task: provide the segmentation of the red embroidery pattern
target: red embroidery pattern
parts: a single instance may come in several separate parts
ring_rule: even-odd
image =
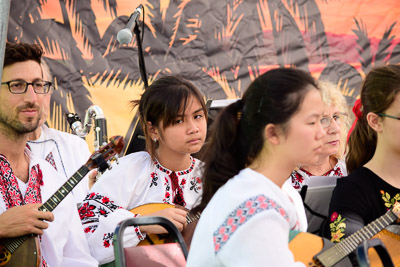
[[[24,201],[25,204],[40,203],[42,203],[41,193],[40,188],[43,184],[43,177],[41,169],[40,169],[38,164],[31,168],[27,191],[26,190]]]
[[[163,200],[164,203],[171,203],[171,195],[169,191],[170,189],[170,185],[169,181],[165,176],[164,180],[165,179],[164,185],[166,186],[165,189],[165,196]]]
[[[295,170],[294,170],[291,175],[292,186],[296,189],[300,189],[303,187],[304,183],[304,178],[302,174]],[[333,168],[322,175],[320,176],[333,176],[342,177],[344,176],[342,171],[339,165],[337,163]],[[306,170],[302,168],[298,169],[303,172],[308,176],[315,176],[315,175]]]
[[[42,265],[40,266],[44,267],[48,267],[48,265],[44,258],[43,257],[42,255]]]
[[[177,204],[184,206],[186,205],[184,198],[183,189],[187,182],[186,178],[183,177],[179,183],[179,177],[191,173],[195,166],[196,160],[192,157],[190,157],[191,163],[190,167],[186,170],[174,172],[164,167],[155,159],[154,164],[157,169],[167,174],[169,179],[165,176],[164,179],[165,193],[163,201],[165,203],[171,203],[171,195],[173,196],[172,203]],[[201,179],[197,177],[191,179],[190,184],[190,190],[194,190],[197,194],[201,189]],[[152,180],[150,186],[157,186],[158,182],[158,178],[157,173],[153,172],[150,175]],[[172,191],[173,192],[169,192],[171,188],[170,185],[170,180],[172,185]]]
[[[214,250],[216,255],[229,240],[236,230],[243,225],[250,219],[255,215],[261,212],[273,209],[281,215],[285,220],[289,222],[289,218],[285,210],[281,207],[273,200],[268,198],[264,195],[259,195],[251,198],[245,201],[232,211],[221,225],[213,234]]]
[[[14,175],[11,167],[9,163],[4,155],[0,155],[0,190],[7,209],[16,206],[20,206],[24,204],[33,203],[42,203],[40,187],[43,183],[42,177],[42,173],[38,164],[32,167],[30,171],[27,190],[24,198],[23,198],[18,185],[17,179]]]
[[[49,162],[55,169],[56,170],[57,170],[53,154],[52,153],[51,151],[46,157],[45,160]]]
[[[100,217],[107,217],[111,213],[118,209],[122,209],[123,208],[117,205],[111,200],[107,196],[103,196],[97,193],[91,192],[93,193],[88,194],[83,203],[79,206],[78,210],[82,224],[86,226],[83,233],[90,234],[96,231],[98,225],[92,225],[92,223],[98,222]],[[113,233],[103,233],[103,247],[107,248],[111,247],[112,243]],[[138,227],[135,227],[135,231],[140,241],[144,239]],[[134,217],[138,216],[137,214],[133,214]]]
[[[152,180],[150,186],[151,188],[154,184],[154,186],[157,186],[158,182],[156,181],[158,181],[158,177],[157,173],[153,172],[152,172],[150,176],[151,176]]]
[[[181,185],[183,186],[181,187],[179,184],[178,178],[175,172],[172,172],[169,176],[172,182],[172,190],[174,195],[173,202],[175,204],[183,206],[183,207],[186,206],[186,202],[185,202],[182,188],[185,183],[186,183],[186,180],[182,180]]]
[[[189,173],[194,169],[195,163],[195,159],[192,157],[190,157],[191,161],[191,166],[187,169],[183,171],[179,171],[175,173],[179,176],[184,175]],[[164,172],[169,175],[172,171],[164,167],[155,159],[154,162],[154,166],[155,164],[156,168]]]
[[[103,237],[103,246],[106,248],[110,247],[111,244],[114,244],[112,243],[113,233],[105,233]]]
[[[201,186],[202,182],[200,177],[193,177],[190,182],[190,190],[194,190],[197,193],[199,193],[199,189],[200,191],[202,187]]]
[[[89,223],[94,221],[94,220],[98,221],[98,217],[94,216],[97,215],[107,217],[107,215],[117,209],[122,208],[109,199],[108,197],[100,195],[100,194],[92,192],[85,199],[79,207],[78,210],[82,223],[83,224]]]
[[[301,174],[296,171],[293,171],[291,175],[292,185],[295,189],[301,189],[304,183],[304,178]]]

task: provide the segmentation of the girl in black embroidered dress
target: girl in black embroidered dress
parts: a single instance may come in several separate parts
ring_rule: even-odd
[[[339,179],[331,200],[330,209],[330,217],[324,226],[324,235],[334,242],[338,242],[384,214],[400,199],[400,141],[399,137],[400,129],[400,66],[392,65],[386,65],[372,70],[366,77],[361,90],[360,100],[356,102],[353,110],[356,116],[355,126],[349,138],[348,154],[346,158],[346,163],[350,176]]]

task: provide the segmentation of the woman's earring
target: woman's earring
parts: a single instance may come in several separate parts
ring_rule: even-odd
[[[157,138],[155,136],[153,140],[156,144],[157,141]]]

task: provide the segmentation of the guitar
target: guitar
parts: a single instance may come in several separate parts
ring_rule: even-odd
[[[200,217],[200,213],[193,214],[185,208],[181,206],[174,205],[166,203],[152,203],[148,204],[141,205],[130,210],[131,213],[145,215],[168,208],[180,208],[188,211],[186,218],[187,226],[182,230],[182,235],[185,241],[186,245],[189,251],[191,241],[197,222]],[[163,244],[169,242],[167,234],[151,234],[146,236],[146,239],[139,242],[138,246],[143,245]]]
[[[111,160],[122,151],[124,145],[123,136],[115,136],[110,138],[110,143],[102,147],[90,156],[89,160],[62,185],[43,205],[39,207],[39,211],[53,211],[59,204],[85,176],[91,169],[98,168],[100,172],[104,172],[109,166],[107,161]],[[14,267],[18,267],[22,266],[27,267],[35,267],[39,266],[41,259],[40,244],[36,235],[26,235],[20,237],[4,239],[0,240],[0,266]]]
[[[363,241],[371,238],[386,227],[400,218],[400,203],[397,202],[392,209],[380,217],[335,245],[329,241],[318,236],[308,233],[290,233],[296,236],[290,241],[289,246],[290,249],[294,255],[295,260],[302,262],[308,266],[327,266],[325,267],[333,266],[339,263],[337,266],[352,266],[346,257],[358,247]]]

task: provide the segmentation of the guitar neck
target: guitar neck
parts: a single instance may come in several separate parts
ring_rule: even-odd
[[[190,212],[188,212],[186,216],[186,220],[187,224],[189,224],[199,219],[200,217],[200,212],[195,213],[197,214],[193,214]]]
[[[316,259],[320,261],[324,266],[332,266],[347,256],[356,249],[358,245],[364,241],[369,239],[379,232],[392,223],[398,218],[396,214],[391,210],[390,210],[382,216],[368,224],[368,225],[359,230],[332,247],[320,254],[316,256]]]
[[[59,204],[73,189],[84,177],[89,171],[89,168],[85,165],[83,165],[78,171],[74,173],[72,177],[67,180],[41,207],[39,207],[40,212],[41,211],[53,211]]]

